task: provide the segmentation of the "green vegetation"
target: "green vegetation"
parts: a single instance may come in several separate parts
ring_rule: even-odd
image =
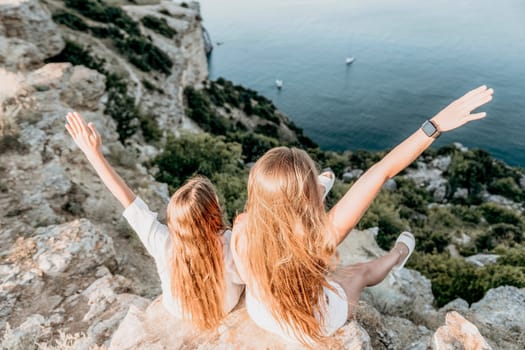
[[[184,92],[185,100],[187,108],[186,115],[197,123],[203,130],[215,135],[224,135],[229,142],[240,142],[243,146],[243,155],[246,162],[254,161],[269,149],[278,145],[285,145],[316,149],[317,145],[311,140],[303,135],[303,131],[294,124],[279,115],[273,103],[256,92],[233,83],[223,78],[219,78],[216,82],[208,81],[203,90],[197,90],[191,87],[187,87]],[[234,121],[230,115],[232,107],[243,110],[249,116],[257,116],[267,122],[259,122],[255,129],[249,133],[247,126],[240,121]],[[280,136],[279,131],[283,124],[296,133],[299,142],[293,143],[285,142]],[[228,115],[224,116],[218,112],[218,108],[222,108]]]
[[[98,22],[105,23],[110,23],[126,32],[130,35],[135,36],[139,36],[141,35],[138,23],[126,14],[125,11],[118,7],[110,6],[99,0],[65,0],[65,5],[70,8],[74,9],[84,16]]]
[[[164,15],[172,17],[174,16],[166,9],[164,8],[158,11],[158,12]]]
[[[104,67],[105,63],[105,60],[93,56],[79,44],[72,41],[66,40],[64,49],[57,55],[52,57],[45,60],[46,63],[59,62],[69,62],[75,65],[83,65],[91,69],[97,70],[99,72],[103,74],[107,74],[107,73]]]
[[[408,266],[418,270],[431,279],[433,293],[436,298],[436,303],[439,307],[459,297],[470,303],[475,302],[482,298],[487,290],[493,288],[503,285],[512,285],[521,288],[525,287],[525,268],[522,266],[512,266],[499,262],[495,265],[490,265],[479,268],[467,262],[463,259],[456,258],[452,258],[447,254],[415,254],[409,261]]]
[[[166,18],[160,18],[149,15],[145,15],[141,20],[143,25],[168,38],[173,38],[177,33],[177,31],[168,25]]]
[[[52,62],[70,62],[74,65],[83,65],[89,68],[93,69],[106,76],[106,90],[108,93],[108,99],[106,105],[105,113],[111,116],[117,123],[117,131],[121,142],[123,142],[140,130],[145,140],[154,143],[159,141],[162,136],[162,132],[159,128],[154,116],[142,113],[135,105],[134,99],[129,95],[127,83],[122,77],[107,71],[104,66],[106,61],[93,56],[79,44],[71,41],[67,41],[64,50],[56,56],[46,60],[47,63]]]
[[[145,72],[156,70],[166,74],[170,74],[173,63],[167,54],[143,37],[131,36],[123,40],[119,39],[115,40],[116,47],[122,54],[126,56],[128,60],[138,68]]]
[[[193,119],[204,131],[216,134],[222,135],[231,130],[232,126],[229,120],[219,115],[211,103],[209,98],[203,93],[191,87],[187,87],[184,91],[185,100],[187,105],[186,114],[189,118]]]
[[[65,25],[70,28],[74,30],[81,31],[88,31],[89,27],[81,18],[72,13],[67,11],[60,10],[55,13],[52,16],[53,21],[60,24]]]
[[[79,16],[67,11],[59,11],[53,15],[53,19],[59,23],[67,26],[72,29],[82,31],[89,31],[95,36],[101,38],[110,38],[117,49],[135,66],[145,72],[158,71],[170,75],[173,62],[165,52],[153,44],[150,38],[143,36],[140,30],[139,23],[127,15],[125,11],[118,7],[110,6],[99,0],[64,0],[67,7],[94,21],[106,24],[106,26],[88,26]],[[159,19],[153,16],[145,16],[141,21],[146,26],[165,36],[172,37],[176,34],[175,30],[169,26],[164,18]]]
[[[154,116],[144,114],[135,106],[134,99],[128,94],[127,85],[121,77],[114,74],[107,74],[106,88],[108,92],[108,99],[104,113],[109,114],[117,123],[117,131],[121,142],[123,142],[134,134],[140,129],[145,141],[153,143],[160,141],[162,136],[162,132],[159,128]]]
[[[243,167],[241,146],[237,143],[227,142],[224,137],[213,136],[208,134],[185,134],[178,138],[169,138],[164,150],[154,161],[159,170],[156,179],[169,185],[171,192],[175,190],[189,178],[197,174],[207,176],[215,185],[218,191],[220,200],[228,219],[231,220],[237,213],[242,211],[246,198],[247,170]]]
[[[452,163],[446,174],[449,181],[450,189],[448,198],[458,203],[471,204],[480,204],[482,201],[481,194],[484,189],[494,194],[500,194],[517,201],[522,201],[525,195],[524,191],[516,184],[522,174],[518,171],[509,167],[502,162],[492,158],[488,152],[477,149],[464,152],[447,149],[447,152],[452,153]],[[468,198],[465,200],[452,198],[452,196],[459,187],[468,189]]]

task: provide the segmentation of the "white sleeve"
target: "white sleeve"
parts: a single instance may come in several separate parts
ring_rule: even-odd
[[[150,211],[146,203],[141,198],[137,196],[133,202],[124,210],[123,215],[134,230],[138,235],[150,255],[151,255],[157,260],[165,260],[165,255],[169,237],[169,231],[166,225],[161,224],[157,219],[157,213]]]

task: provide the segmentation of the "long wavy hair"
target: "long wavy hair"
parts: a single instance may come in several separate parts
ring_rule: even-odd
[[[323,317],[326,305],[323,287],[334,289],[327,283],[326,274],[333,264],[336,244],[327,222],[327,215],[321,198],[315,165],[306,152],[295,148],[279,147],[270,150],[258,160],[251,170],[248,182],[248,190],[246,230],[246,245],[249,267],[252,277],[247,283],[251,290],[256,292],[272,313],[275,319],[291,328],[298,340],[307,344],[313,341],[321,342],[325,340],[323,332]]]
[[[183,317],[190,320],[193,324],[202,329],[207,329],[215,327],[225,315],[223,304],[225,291],[223,249],[220,237],[226,227],[214,187],[206,177],[196,177],[191,179],[173,194],[167,208],[167,219],[169,231],[173,242],[171,256],[171,294],[180,301]]]

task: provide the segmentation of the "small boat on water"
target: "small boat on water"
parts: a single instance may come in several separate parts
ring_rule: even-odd
[[[353,57],[347,57],[346,60],[346,64],[348,65],[352,64],[355,60],[355,58]]]
[[[276,79],[275,84],[277,88],[277,89],[281,89],[283,86],[283,81],[281,80],[277,80]]]

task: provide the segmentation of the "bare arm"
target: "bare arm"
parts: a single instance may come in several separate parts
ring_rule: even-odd
[[[335,229],[337,236],[337,244],[341,243],[351,230],[360,220],[386,181],[394,176],[409,165],[425,150],[432,144],[435,139],[426,135],[423,130],[419,129],[392,150],[380,161],[363,174],[336,205],[329,212],[329,218]],[[471,91],[448,106],[431,119],[441,132],[452,130],[474,120],[484,118],[487,113],[479,113],[471,114],[472,111],[488,102],[492,99],[493,90],[482,86]]]
[[[104,157],[101,150],[101,138],[97,131],[92,123],[86,124],[85,120],[76,112],[67,114],[67,123],[65,126],[77,145],[85,155],[99,176],[106,186],[126,209],[134,200],[136,196],[133,192],[111,166]]]

